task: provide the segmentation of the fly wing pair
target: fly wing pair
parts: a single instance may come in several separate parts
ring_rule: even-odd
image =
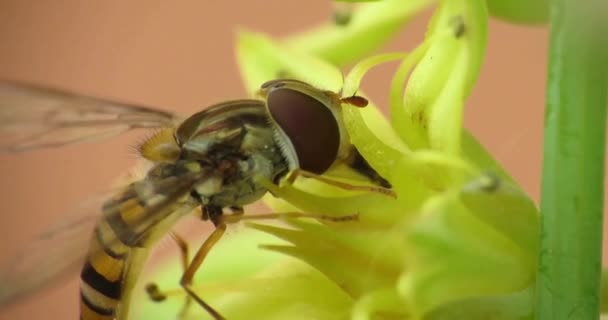
[[[137,128],[172,128],[178,125],[182,117],[175,114],[146,107],[121,103],[74,94],[63,91],[26,85],[6,83],[0,83],[0,153],[11,153],[62,146],[109,137]],[[101,206],[87,211],[86,215],[81,215],[76,219],[70,219],[34,240],[22,251],[5,265],[0,267],[0,307],[45,286],[60,278],[81,268],[85,255],[89,250],[89,241],[94,227],[101,213]],[[151,184],[145,188],[152,191],[148,196],[152,198],[159,195],[165,196],[167,200],[159,205],[148,208],[143,214],[142,225],[148,225],[170,206],[172,201],[189,193],[194,184],[204,178],[200,173],[181,176],[177,179],[152,181],[144,180],[137,182]],[[166,195],[166,190],[174,190],[170,195]]]

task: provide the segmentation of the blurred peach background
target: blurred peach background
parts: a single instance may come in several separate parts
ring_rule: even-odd
[[[0,4],[0,79],[17,80],[54,86],[88,94],[188,113],[215,102],[244,96],[233,52],[235,30],[241,25],[275,35],[284,35],[330,19],[332,10],[330,0],[300,1],[291,0],[243,1],[155,1],[3,0]],[[543,27],[521,27],[494,20],[490,24],[490,36],[486,58],[479,81],[466,106],[466,125],[522,185],[531,196],[538,200],[541,162],[541,148],[548,31]],[[130,148],[142,134],[130,134],[109,141],[16,155],[0,155],[0,261],[5,261],[30,238],[43,230],[84,199],[106,189],[116,177],[130,167],[136,157]],[[0,311],[0,319],[75,319],[77,315],[78,288],[75,276],[68,284],[44,291]],[[387,86],[394,64],[374,70],[364,84],[365,91],[380,105],[386,105]],[[412,47],[422,37],[429,12],[413,21],[385,50],[401,50]]]

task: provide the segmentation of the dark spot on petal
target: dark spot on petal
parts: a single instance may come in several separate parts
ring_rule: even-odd
[[[454,30],[454,35],[456,38],[460,38],[465,34],[466,30],[466,25],[462,16],[458,15],[451,18],[450,23]]]

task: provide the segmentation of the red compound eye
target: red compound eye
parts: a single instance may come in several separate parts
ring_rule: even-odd
[[[340,131],[334,115],[326,105],[314,98],[301,92],[284,87],[279,87],[270,90],[267,96],[267,105],[270,115],[287,136],[295,150],[301,169],[318,174],[324,173],[336,159],[340,143]]]

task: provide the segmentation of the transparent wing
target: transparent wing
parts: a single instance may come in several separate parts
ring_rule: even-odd
[[[114,102],[71,93],[64,91],[27,85],[0,82],[0,152],[18,152],[34,149],[55,147],[113,136],[137,128],[160,128],[174,126],[180,121],[181,117],[175,114],[146,107]]]
[[[54,284],[54,280],[61,280],[78,271],[78,265],[82,266],[92,232],[98,215],[92,213],[80,219],[58,227],[42,235],[35,239],[13,257],[0,267],[0,306],[10,303],[28,293],[45,286]]]
[[[0,265],[0,306],[13,302],[19,298],[44,287],[52,285],[56,281],[79,272],[87,255],[94,255],[89,246],[90,240],[94,233],[94,228],[101,215],[101,206],[76,219],[72,219],[41,235],[4,266]],[[190,202],[179,201],[187,196],[196,182],[205,178],[203,173],[189,173],[158,180],[141,180],[133,183],[104,204],[105,208],[103,215],[103,219],[111,219],[112,216],[120,215],[121,206],[136,197],[140,203],[144,203],[142,218],[135,223],[136,227],[141,234],[148,234],[160,222],[170,214],[176,212],[191,211],[196,205]],[[104,235],[105,242],[109,245],[115,244],[127,234]],[[126,234],[130,230],[124,230]]]

